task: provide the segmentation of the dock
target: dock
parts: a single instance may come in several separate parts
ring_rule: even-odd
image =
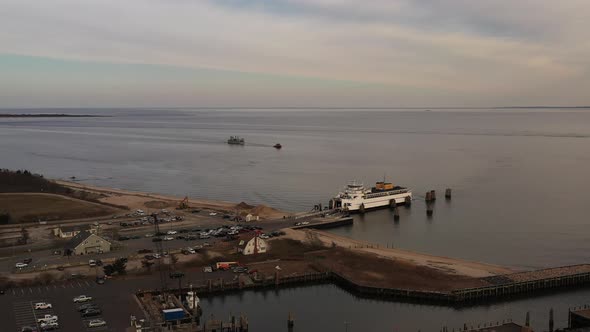
[[[378,287],[360,284],[340,274],[330,271],[306,273],[296,275],[282,276],[277,272],[272,276],[265,276],[245,282],[243,277],[233,281],[217,280],[205,280],[192,285],[192,289],[200,296],[213,296],[217,294],[239,292],[248,289],[257,289],[302,286],[313,284],[334,284],[350,292],[356,296],[374,298],[398,300],[411,302],[430,303],[455,306],[476,302],[483,302],[505,298],[521,294],[533,294],[539,291],[551,289],[580,287],[586,285],[590,285],[590,265],[586,264],[525,272],[481,278],[491,285],[483,287],[458,289],[449,291],[437,291]],[[158,291],[147,291],[153,295]],[[182,293],[190,289],[182,289]]]

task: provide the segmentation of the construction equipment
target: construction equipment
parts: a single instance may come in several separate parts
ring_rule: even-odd
[[[179,203],[177,207],[178,210],[182,210],[190,208],[189,207],[189,203],[188,196],[184,196],[186,197],[181,201]]]

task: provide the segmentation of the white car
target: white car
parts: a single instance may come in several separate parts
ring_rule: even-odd
[[[196,252],[192,247],[191,249],[190,247],[186,249],[188,253],[189,252],[191,254],[196,254]]]
[[[211,216],[215,216],[218,214],[216,212],[212,212],[208,214]]]
[[[207,273],[212,273],[213,271],[211,267],[209,266],[207,266],[203,268],[203,271]]]
[[[54,329],[55,329],[59,328],[59,324],[58,324],[57,320],[52,320],[54,321],[43,322],[40,324],[40,328],[43,330],[49,330],[50,327]]]
[[[161,258],[161,255],[157,253],[153,254],[153,256],[156,260],[157,259]]]
[[[37,322],[40,323],[44,323],[55,322],[58,320],[58,316],[54,315],[46,314],[41,318],[37,319]]]
[[[304,221],[300,223],[303,225],[307,225],[310,223],[308,221]]]
[[[52,304],[43,302],[39,302],[41,303],[35,303],[35,307],[33,307],[37,310],[42,309],[47,309],[52,308]]]
[[[177,231],[173,230],[171,230],[167,232],[167,235],[173,235],[177,234]]]
[[[88,322],[88,326],[89,328],[96,327],[107,326],[106,321],[105,321],[101,319],[93,319],[95,320],[91,320]]]
[[[92,299],[93,298],[85,295],[81,295],[79,296],[74,298],[73,301],[74,303],[83,302],[91,301]]]
[[[25,268],[29,265],[28,264],[20,262],[18,263],[16,263],[15,267],[19,269]]]
[[[166,236],[162,239],[165,241],[169,241],[174,240],[174,238],[170,236]]]

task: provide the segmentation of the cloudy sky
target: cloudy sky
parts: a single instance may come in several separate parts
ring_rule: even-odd
[[[211,0],[0,0],[0,107],[67,107],[222,106],[272,107],[277,106],[421,107],[430,106],[590,105],[590,1],[584,0]]]

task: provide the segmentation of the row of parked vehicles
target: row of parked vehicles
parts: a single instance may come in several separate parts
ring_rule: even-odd
[[[105,326],[107,325],[106,320],[99,318],[94,318],[101,315],[102,311],[98,305],[92,302],[92,297],[84,295],[81,295],[73,299],[73,303],[83,303],[76,308],[80,314],[82,318],[93,318],[87,322],[87,327],[90,328]]]

